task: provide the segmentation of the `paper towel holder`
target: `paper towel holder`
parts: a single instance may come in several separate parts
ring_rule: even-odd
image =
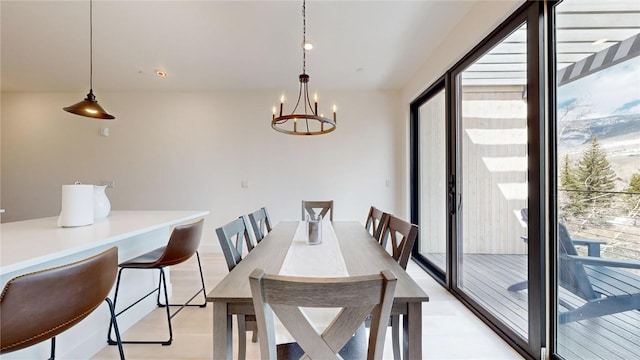
[[[77,227],[91,225],[94,223],[94,186],[83,184],[77,180],[73,185],[62,185],[61,198],[61,211],[57,223],[57,227]]]

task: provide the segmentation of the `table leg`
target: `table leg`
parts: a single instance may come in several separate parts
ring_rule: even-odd
[[[404,352],[404,359],[422,359],[422,303],[418,302],[409,302],[408,307],[407,314],[403,316],[403,322],[404,334],[403,338]]]
[[[232,326],[231,315],[228,315],[228,302],[213,302],[213,359],[232,359]]]

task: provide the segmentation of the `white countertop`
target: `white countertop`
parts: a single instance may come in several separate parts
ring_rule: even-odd
[[[52,217],[30,220],[4,223],[0,225],[0,276],[15,271],[34,265],[106,245],[120,240],[165,227],[188,222],[206,216],[210,211],[112,211],[107,218],[97,220],[93,225],[70,228],[57,228],[57,217]]]

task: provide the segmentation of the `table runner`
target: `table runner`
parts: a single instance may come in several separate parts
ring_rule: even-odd
[[[307,237],[306,233],[306,225],[304,221],[300,221],[295,231],[293,240],[289,248],[279,272],[280,275],[311,277],[340,277],[349,276],[348,271],[340,249],[334,229],[329,221],[322,221],[322,243],[314,245],[308,245],[306,242]]]
[[[321,244],[310,245],[306,243],[307,238],[305,221],[299,221],[292,241],[279,272],[280,275],[309,277],[342,277],[349,276],[345,261],[342,255],[336,234],[330,221],[322,221],[322,240]],[[322,333],[336,315],[339,309],[313,308],[303,308],[302,311],[318,333]],[[279,320],[275,321],[277,343],[286,343],[295,341]]]

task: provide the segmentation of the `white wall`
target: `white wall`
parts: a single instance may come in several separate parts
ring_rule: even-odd
[[[66,113],[61,108],[77,101],[84,95],[63,93],[1,93],[2,206],[7,209],[3,222],[57,215],[60,209],[61,186],[78,180],[84,183],[98,183],[103,180],[115,180],[115,188],[106,190],[114,210],[137,209],[204,209],[212,211],[206,220],[204,243],[217,245],[214,228],[265,205],[274,222],[299,218],[301,199],[335,199],[335,218],[364,221],[370,204],[399,214],[404,209],[398,191],[405,179],[396,167],[404,153],[402,120],[399,116],[399,94],[395,92],[346,92],[322,93],[323,99],[335,99],[338,106],[338,129],[330,134],[314,137],[288,136],[270,129],[271,108],[279,93],[265,92],[173,93],[97,93],[99,102],[117,118],[111,121],[98,120]],[[100,135],[100,127],[109,127],[110,134],[107,138]],[[241,180],[249,181],[249,189],[241,188]],[[322,104],[328,111],[332,103]]]
[[[99,102],[118,118],[113,121],[100,121],[65,113],[61,108],[81,100],[85,93],[1,93],[0,203],[8,212],[1,217],[3,222],[56,215],[60,210],[60,186],[78,180],[87,183],[98,183],[103,180],[115,180],[116,188],[106,190],[114,209],[209,209],[211,213],[207,220],[207,237],[218,246],[212,229],[261,206],[267,206],[274,221],[298,218],[300,199],[335,199],[337,218],[363,220],[369,205],[373,204],[408,219],[409,131],[409,103],[413,100],[520,5],[524,0],[480,1],[446,38],[400,92],[350,92],[320,93],[323,99],[337,99],[339,128],[332,134],[309,138],[282,135],[269,128],[270,110],[280,94],[276,91],[253,92],[173,93],[97,93]],[[110,137],[99,136],[101,126],[110,127]],[[250,187],[243,190],[239,183],[248,179]],[[322,104],[328,110],[331,103]]]

